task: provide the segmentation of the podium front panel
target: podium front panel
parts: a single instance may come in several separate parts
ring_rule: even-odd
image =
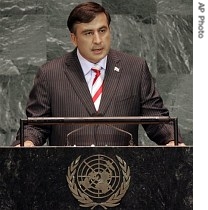
[[[75,210],[91,209],[140,210],[189,210],[193,208],[193,147],[38,147],[30,148],[22,147],[18,148],[10,147],[4,147],[0,149],[0,209],[5,210]]]

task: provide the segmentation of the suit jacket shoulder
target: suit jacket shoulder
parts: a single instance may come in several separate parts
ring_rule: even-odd
[[[126,60],[130,60],[136,62],[146,62],[145,58],[131,54],[124,52],[112,49],[111,49],[109,53],[109,57],[113,57],[113,58],[126,61]]]
[[[56,69],[64,68],[64,66],[68,63],[70,63],[70,61],[77,60],[78,63],[78,58],[77,58],[75,50],[71,51],[73,52],[69,52],[60,57],[56,58],[52,60],[48,61],[39,68],[43,69],[45,71],[54,70],[52,69],[58,70]]]

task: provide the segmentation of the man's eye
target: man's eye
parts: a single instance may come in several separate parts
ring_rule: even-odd
[[[86,32],[85,35],[92,35],[94,33],[90,32]]]
[[[103,33],[107,30],[105,29],[101,29],[100,32]]]

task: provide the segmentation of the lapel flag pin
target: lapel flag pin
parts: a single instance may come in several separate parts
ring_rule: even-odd
[[[117,66],[116,68],[115,66],[114,71],[119,72],[119,68]]]

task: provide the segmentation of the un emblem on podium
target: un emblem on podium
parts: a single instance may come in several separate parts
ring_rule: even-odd
[[[98,154],[89,157],[81,161],[81,156],[74,160],[68,168],[68,173],[66,177],[68,184],[68,186],[74,197],[78,200],[81,207],[87,207],[93,209],[97,206],[102,206],[105,210],[108,207],[113,207],[118,206],[121,199],[122,199],[129,187],[130,181],[130,170],[129,166],[127,166],[125,161],[118,156],[116,156],[115,160],[104,155]]]

